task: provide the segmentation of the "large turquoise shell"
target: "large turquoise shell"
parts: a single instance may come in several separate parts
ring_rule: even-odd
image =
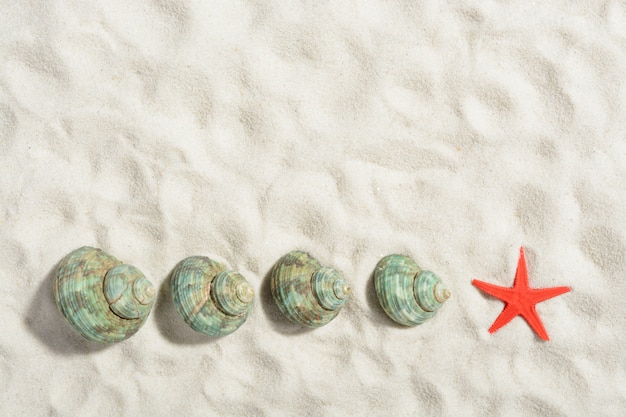
[[[375,290],[380,303],[386,314],[396,322],[406,326],[414,326],[420,324],[433,317],[446,300],[450,297],[450,292],[444,286],[442,282],[433,272],[421,270],[417,263],[407,256],[401,255],[389,255],[380,260],[376,267],[374,275]]]
[[[324,267],[314,258],[306,252],[298,251],[292,251],[280,259],[273,267],[271,273],[271,292],[281,312],[291,321],[302,326],[313,327],[319,327],[328,323],[336,317],[347,300],[350,292],[350,288],[341,274],[332,268]]]
[[[174,304],[177,310],[187,324],[196,331],[212,336],[222,336],[230,334],[239,328],[246,320],[251,309],[254,296],[254,290],[240,273],[228,270],[221,264],[206,257],[198,256],[193,256],[185,259],[176,266],[171,276],[171,287]]]
[[[82,247],[72,252],[63,259],[57,267],[54,285],[54,297],[60,311],[70,323],[81,335],[90,340],[103,343],[119,342],[135,334],[145,322],[154,302],[155,290],[153,286],[137,268],[125,264],[100,249],[89,247]]]

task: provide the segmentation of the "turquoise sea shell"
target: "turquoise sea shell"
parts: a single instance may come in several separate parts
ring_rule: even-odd
[[[197,331],[212,336],[221,336],[229,334],[238,329],[247,319],[254,297],[254,291],[245,278],[239,273],[228,270],[221,264],[206,257],[198,256],[193,256],[185,259],[176,266],[171,276],[171,287],[174,304],[177,310],[187,324]]]
[[[325,325],[336,317],[347,300],[351,289],[341,274],[332,268],[324,267],[308,253],[300,251],[292,251],[280,259],[273,267],[271,273],[271,292],[280,310],[288,319],[297,324],[309,327],[319,327]]]
[[[63,259],[57,267],[54,285],[54,297],[60,311],[70,323],[81,335],[90,340],[103,343],[117,342],[126,339],[136,333],[145,322],[154,303],[155,291],[154,287],[137,268],[125,264],[100,249],[89,247],[82,247],[72,252]]]
[[[415,326],[433,317],[450,296],[450,291],[444,287],[443,283],[433,272],[421,270],[417,263],[407,256],[401,255],[389,255],[380,260],[376,267],[374,275],[375,290],[380,303],[386,314],[396,322],[406,326]]]

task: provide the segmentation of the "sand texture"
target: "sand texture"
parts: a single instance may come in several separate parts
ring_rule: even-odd
[[[175,416],[625,416],[626,412],[626,7],[625,1],[292,1],[103,1],[20,0],[1,2],[0,32],[0,416]],[[69,252],[83,245],[95,246],[139,268],[158,289],[157,302],[144,327],[132,338],[114,345],[97,345],[78,336],[57,310],[52,293],[55,266]],[[179,260],[192,255],[208,256],[244,274],[258,295],[248,321],[232,335],[212,340],[188,328],[173,308],[168,277]],[[297,248],[342,271],[353,287],[352,298],[333,322],[316,330],[302,330],[282,318],[270,295],[268,273],[280,256]],[[433,319],[414,329],[393,324],[378,304],[371,275],[378,260],[391,253],[409,254],[423,267],[437,272],[453,295]],[[504,304],[476,290],[471,279],[512,286],[520,246],[524,246],[532,287],[570,286],[573,291],[536,306],[551,339],[543,343],[520,317],[493,335],[487,332]]]

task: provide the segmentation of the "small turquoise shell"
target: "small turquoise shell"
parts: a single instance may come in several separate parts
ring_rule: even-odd
[[[103,343],[117,342],[126,339],[136,333],[145,322],[154,303],[155,291],[153,286],[137,268],[125,264],[101,250],[90,247],[82,247],[72,252],[61,261],[56,271],[54,290],[55,301],[60,311],[70,323],[81,335],[90,340]]]
[[[254,290],[240,273],[228,270],[221,264],[206,257],[193,256],[185,259],[176,266],[171,276],[171,287],[174,304],[177,310],[187,324],[197,331],[212,336],[221,336],[230,334],[239,328],[247,319],[254,297]]]
[[[376,293],[382,307],[389,317],[401,324],[407,326],[414,326],[420,324],[434,316],[438,310],[450,296],[449,290],[445,288],[442,282],[432,271],[422,271],[415,261],[405,255],[389,255],[379,261],[375,269],[374,278]]]
[[[308,253],[299,251],[292,251],[280,259],[274,266],[271,272],[271,292],[280,310],[288,319],[297,324],[309,327],[319,327],[325,325],[336,317],[347,300],[351,289],[341,274],[332,268],[324,267]]]

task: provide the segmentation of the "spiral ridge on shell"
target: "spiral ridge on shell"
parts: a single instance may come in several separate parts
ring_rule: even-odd
[[[171,287],[174,304],[177,310],[186,323],[194,330],[212,336],[223,336],[231,333],[238,329],[247,319],[254,297],[254,291],[247,281],[241,274],[229,270],[223,265],[207,257],[199,256],[191,256],[181,261],[174,269],[171,276]]]
[[[422,323],[433,317],[450,296],[450,292],[444,286],[439,277],[431,271],[423,271],[416,262],[407,256],[401,255],[389,255],[379,261],[374,272],[374,279],[376,294],[383,309],[389,317],[398,323],[407,326],[414,326]]]
[[[154,302],[155,291],[153,286],[137,268],[125,264],[100,249],[85,246],[75,250],[62,259],[56,270],[54,285],[54,297],[58,308],[71,325],[84,337],[90,340],[102,343],[111,343],[121,341],[135,334],[145,322]]]
[[[349,297],[350,288],[341,273],[329,267],[324,267],[308,253],[300,251],[292,251],[281,258],[272,268],[270,285],[273,297],[281,312],[291,321],[302,326],[313,327],[319,327],[328,323],[336,317]]]

